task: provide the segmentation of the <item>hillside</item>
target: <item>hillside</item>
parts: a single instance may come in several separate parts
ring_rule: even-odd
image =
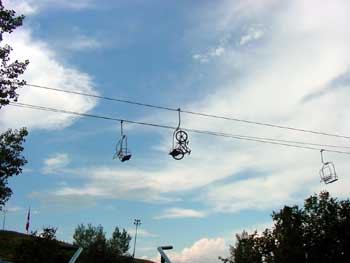
[[[3,260],[7,260],[9,261],[13,260],[15,253],[15,248],[19,246],[23,240],[32,240],[39,237],[36,237],[13,231],[6,231],[0,230],[0,256]],[[76,247],[68,243],[63,242],[59,241],[61,251],[65,254],[71,257],[77,249]]]
[[[0,258],[3,260],[8,261],[12,261],[14,260],[15,252],[15,248],[18,247],[21,242],[25,240],[29,240],[33,239],[38,238],[30,235],[26,235],[26,234],[13,231],[6,231],[0,230]],[[70,257],[74,254],[77,249],[77,247],[76,247],[71,244],[65,242],[59,241],[61,252]],[[155,263],[150,261],[142,259],[135,259],[134,263]]]

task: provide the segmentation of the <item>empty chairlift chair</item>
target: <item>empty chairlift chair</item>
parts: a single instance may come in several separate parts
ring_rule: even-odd
[[[124,162],[130,160],[131,156],[132,156],[131,153],[128,148],[127,137],[124,133],[123,135],[123,121],[121,121],[121,137],[116,146],[116,151],[113,158],[114,159],[118,158],[121,162]]]
[[[331,162],[324,162],[323,155],[324,150],[322,148],[321,153],[321,158],[322,166],[319,172],[321,180],[321,182],[324,182],[325,184],[329,184],[334,182],[338,180],[338,176],[337,176],[334,164]]]

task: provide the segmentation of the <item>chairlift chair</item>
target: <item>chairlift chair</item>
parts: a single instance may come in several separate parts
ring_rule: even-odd
[[[170,155],[176,160],[181,160],[186,155],[184,154],[189,154],[192,152],[191,151],[188,146],[189,142],[188,139],[188,135],[184,130],[180,129],[181,118],[180,115],[180,109],[178,109],[179,115],[179,121],[178,126],[175,130],[173,134],[173,139],[172,148],[168,155]]]
[[[169,153],[169,155],[171,155],[175,160],[179,160],[183,159],[184,155],[184,152],[177,148],[173,148]]]
[[[176,129],[173,134],[173,145],[172,149],[169,154],[176,160],[182,160],[185,154],[189,154],[192,152],[191,151],[188,146],[189,142],[188,139],[188,135],[185,131],[180,129]]]
[[[334,182],[338,180],[338,177],[335,168],[335,164],[334,166],[333,162],[324,162],[323,157],[323,152],[324,150],[322,148],[321,153],[321,161],[323,165],[322,166],[319,172],[321,180],[321,182],[324,182],[325,184],[329,184]]]
[[[128,148],[127,140],[127,136],[123,134],[123,121],[121,121],[121,138],[118,142],[116,146],[116,152],[114,155],[113,159],[119,158],[120,161],[123,162],[130,160],[131,156],[132,156],[131,153]]]

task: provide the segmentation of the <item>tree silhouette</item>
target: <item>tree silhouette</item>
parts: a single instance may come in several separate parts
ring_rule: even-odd
[[[23,128],[20,130],[9,130],[3,133],[0,133],[0,210],[2,210],[3,205],[7,202],[12,193],[12,191],[7,185],[9,177],[20,174],[22,171],[22,167],[26,162],[25,158],[20,154],[23,150],[22,144],[25,140],[25,136],[28,134],[27,129]],[[10,53],[12,49],[9,45],[0,46],[0,109],[12,101],[17,101],[18,95],[16,91],[19,87],[25,85],[25,81],[17,79],[22,75],[30,61],[20,62],[18,61],[10,62]],[[12,33],[17,27],[21,26],[24,18],[24,15],[16,16],[15,10],[8,10],[4,8],[1,0],[0,1],[0,43],[2,43],[4,33]]]
[[[227,258],[221,258],[223,262],[234,263],[238,263],[245,262],[250,263],[261,262],[286,263],[290,262],[327,263],[335,262],[340,263],[350,262],[350,201],[331,198],[328,192],[322,192],[318,195],[313,195],[306,199],[302,208],[295,206],[286,206],[278,212],[273,212],[272,217],[274,225],[271,229],[267,229],[259,235],[255,231],[252,235],[245,232],[237,236],[237,241],[235,245],[230,247],[230,256]]]
[[[130,235],[128,234],[126,230],[120,231],[118,227],[116,227],[112,235],[111,239],[107,240],[101,224],[96,227],[90,224],[86,225],[81,224],[76,227],[75,232],[73,236],[74,241],[73,244],[80,247],[84,248],[82,255],[78,258],[78,263],[90,263],[126,262],[131,262],[131,258],[127,257],[121,257],[124,255],[129,256],[127,252],[129,248],[129,243],[131,239]]]
[[[20,130],[8,130],[0,135],[0,210],[12,194],[12,190],[7,186],[8,178],[14,175],[19,175],[22,171],[22,167],[27,161],[22,155],[23,148],[22,144],[23,144],[28,133],[24,128]]]
[[[10,63],[10,54],[12,49],[9,45],[5,45],[0,48],[0,108],[6,105],[11,101],[17,101],[18,95],[16,91],[21,86],[25,85],[25,81],[18,79],[21,74],[23,74],[29,62],[27,59],[23,62],[15,61]],[[5,9],[3,5],[1,0],[0,1],[0,43],[2,42],[4,33],[12,33],[14,29],[22,25],[24,17],[23,15],[17,16],[15,10],[9,10]]]

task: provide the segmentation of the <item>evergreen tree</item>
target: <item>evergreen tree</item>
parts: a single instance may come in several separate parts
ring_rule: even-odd
[[[127,254],[128,251],[130,246],[131,237],[124,228],[121,232],[118,227],[116,227],[112,235],[112,237],[108,242],[108,244],[112,254],[118,256]]]

